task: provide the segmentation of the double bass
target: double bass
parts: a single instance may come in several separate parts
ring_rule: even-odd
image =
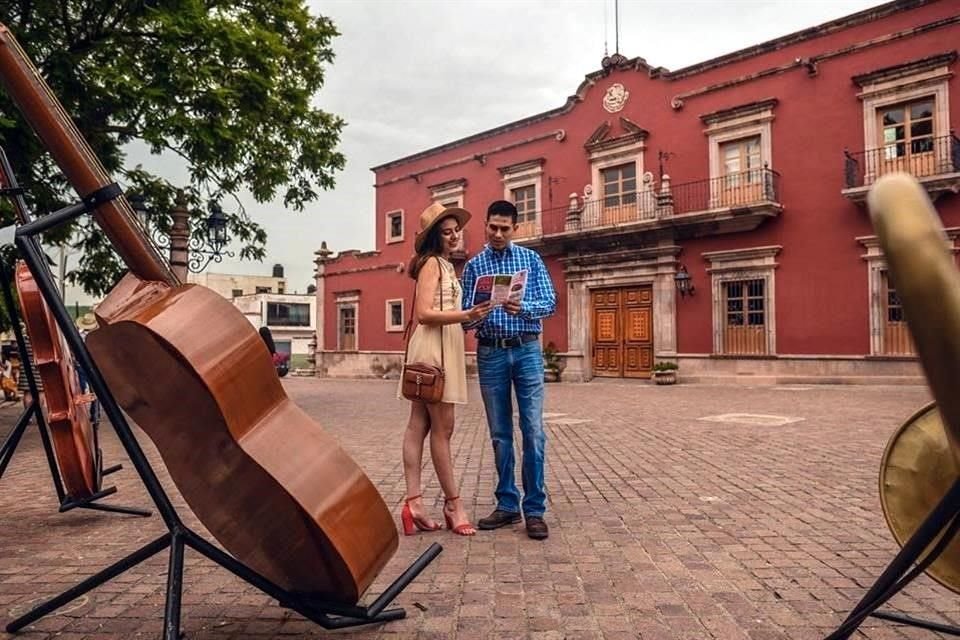
[[[21,312],[33,353],[33,363],[43,385],[45,401],[44,411],[54,454],[66,494],[71,499],[76,500],[90,497],[100,489],[102,465],[96,428],[91,423],[88,405],[91,399],[80,391],[78,379],[68,347],[26,263],[21,260],[17,262],[15,269],[15,286],[20,302]],[[14,190],[10,199],[20,225],[30,221],[23,196],[15,191],[18,186],[6,153],[0,148],[0,186]]]
[[[126,199],[121,195],[94,205],[93,217],[129,270],[95,310],[99,328],[89,334],[85,343],[119,404],[154,442],[175,484],[200,521],[234,557],[286,590],[313,594],[330,602],[354,605],[397,549],[398,536],[388,508],[370,480],[336,441],[285,395],[264,343],[249,321],[227,300],[203,286],[180,283],[140,228]],[[0,24],[0,83],[40,138],[73,188],[85,199],[112,183],[109,176],[6,26]]]

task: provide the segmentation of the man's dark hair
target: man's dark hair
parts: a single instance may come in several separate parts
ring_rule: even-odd
[[[487,217],[488,221],[491,216],[506,216],[511,217],[513,224],[517,224],[518,220],[518,212],[515,204],[504,200],[497,200],[490,204],[487,211]]]

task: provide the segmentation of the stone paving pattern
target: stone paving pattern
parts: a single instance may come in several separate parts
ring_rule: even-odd
[[[899,549],[882,519],[876,475],[887,438],[930,396],[920,386],[722,386],[683,384],[659,387],[640,382],[596,381],[547,386],[550,540],[529,541],[520,525],[463,539],[445,531],[401,539],[400,549],[366,596],[370,600],[431,542],[441,542],[445,551],[396,601],[409,612],[405,621],[332,633],[300,617],[196,554],[187,552],[182,627],[190,639],[334,637],[365,639],[502,638],[536,639],[759,640],[822,638],[834,628]],[[88,511],[59,514],[36,429],[31,429],[0,483],[0,619],[6,622],[163,533],[162,521]],[[283,382],[294,399],[332,433],[362,465],[397,515],[404,493],[399,451],[407,407],[395,398],[395,382],[293,379]],[[162,553],[13,636],[29,640],[158,637],[161,631],[167,555]],[[492,509],[493,465],[478,388],[472,381],[471,402],[459,413],[453,448],[462,495],[476,518]],[[896,610],[943,621],[960,622],[958,597],[924,575],[891,602]],[[106,463],[126,462],[124,470],[107,478],[120,489],[108,502],[145,507],[149,500],[111,429],[102,429]],[[854,637],[879,640],[941,637],[930,632],[870,619]],[[203,531],[170,482],[153,444],[143,435],[141,442],[187,523]],[[776,426],[748,416],[735,423],[700,419],[734,412],[800,419]],[[436,518],[440,516],[439,488],[428,466],[425,494]],[[0,408],[0,437],[17,418],[17,407]]]

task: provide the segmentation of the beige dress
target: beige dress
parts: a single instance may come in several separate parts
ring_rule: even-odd
[[[459,323],[440,326],[417,325],[409,340],[407,363],[421,362],[441,366],[441,338],[443,347],[443,365],[445,373],[444,390],[442,402],[461,404],[467,403],[467,386],[466,381],[464,331]],[[432,308],[440,311],[442,294],[442,311],[460,310],[462,302],[462,290],[453,265],[443,258],[439,258],[441,273],[440,285],[435,293]],[[403,398],[398,386],[398,397]]]

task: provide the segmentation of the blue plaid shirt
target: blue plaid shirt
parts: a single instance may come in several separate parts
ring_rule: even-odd
[[[467,310],[474,306],[473,291],[476,279],[483,275],[514,274],[524,269],[528,270],[526,287],[520,313],[515,316],[507,313],[501,305],[496,306],[485,320],[463,325],[468,329],[476,329],[477,338],[511,338],[523,333],[541,333],[541,319],[552,315],[556,308],[556,294],[549,274],[540,256],[534,251],[510,242],[503,251],[495,251],[488,245],[467,263],[462,274],[463,308]]]

